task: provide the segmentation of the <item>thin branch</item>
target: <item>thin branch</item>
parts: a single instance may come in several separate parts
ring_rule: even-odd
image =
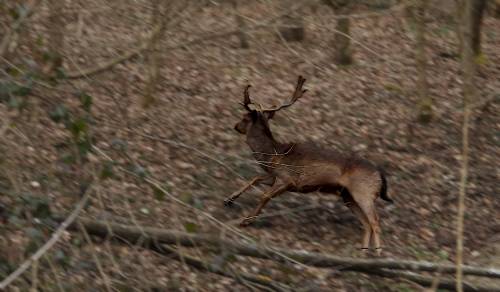
[[[473,12],[473,7],[472,0],[465,0],[464,20],[463,39],[464,43],[463,54],[463,72],[464,76],[463,89],[464,117],[462,131],[462,157],[460,175],[460,184],[458,202],[457,225],[456,254],[456,290],[460,292],[463,291],[463,273],[462,269],[463,259],[463,236],[464,224],[465,202],[465,195],[467,186],[468,172],[469,131],[470,108],[469,105],[474,93],[474,87],[473,80],[475,67],[474,66],[473,54],[471,45],[472,35],[470,24]]]
[[[102,277],[107,291],[110,292],[112,291],[111,287],[111,283],[109,278],[107,274],[105,273],[101,263],[98,257],[97,258],[97,253],[94,245],[91,239],[84,226],[79,222],[78,221],[79,228],[82,233],[83,233],[84,237],[88,244],[89,244],[93,259],[96,264],[98,270]]]

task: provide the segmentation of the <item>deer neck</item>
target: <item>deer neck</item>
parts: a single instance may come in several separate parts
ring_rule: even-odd
[[[270,162],[276,155],[283,155],[287,150],[285,145],[275,140],[268,126],[261,125],[258,127],[252,128],[247,135],[247,144],[251,149],[253,153],[254,158],[259,162],[263,162],[264,165],[261,164],[262,167],[267,170],[268,168],[266,162]]]

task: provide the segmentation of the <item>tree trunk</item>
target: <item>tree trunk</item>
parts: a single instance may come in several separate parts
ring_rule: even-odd
[[[48,50],[49,60],[50,64],[46,73],[51,73],[61,67],[63,60],[62,55],[64,44],[64,24],[63,13],[65,1],[63,0],[49,0],[48,2],[50,14],[49,17],[49,27]]]
[[[305,34],[303,21],[301,16],[284,16],[282,25],[279,28],[279,34],[285,41],[290,42],[299,42],[303,40]]]
[[[486,6],[487,0],[474,0],[472,3],[472,12],[471,10],[472,16],[471,22],[472,28],[472,49],[475,57],[480,56],[481,52],[481,29],[483,17]]]
[[[464,10],[465,4],[465,0],[457,0],[457,33],[459,46],[458,51],[460,56],[463,56],[464,52],[464,43],[467,42],[463,39],[464,35],[463,31],[466,25],[471,26],[471,31],[470,36],[471,40],[468,42],[472,48],[473,53],[475,57],[480,56],[481,54],[481,29],[484,12],[486,8],[487,0],[475,0],[471,3],[472,7],[471,13],[467,16]],[[471,20],[465,20],[464,16],[465,17],[469,17]]]
[[[456,0],[456,31],[458,43],[458,56],[462,56],[463,48],[463,44],[464,40],[463,39],[463,35],[462,31],[464,26],[463,21],[464,19],[463,14],[464,4],[464,0]]]
[[[347,65],[351,64],[353,60],[352,57],[352,52],[350,40],[350,18],[340,18],[337,20],[337,24],[336,31],[334,37],[334,43],[335,53],[334,59],[336,64],[343,65]]]
[[[240,48],[249,48],[248,38],[246,32],[245,33],[246,26],[245,22],[241,16],[238,11],[238,0],[232,0],[232,4],[234,9],[235,17],[236,22],[238,30],[240,30],[237,34],[240,44]]]
[[[418,119],[424,123],[428,123],[432,118],[432,99],[429,94],[426,72],[426,64],[427,62],[425,50],[426,44],[425,36],[426,28],[426,13],[428,4],[428,0],[421,0],[415,8],[417,52],[416,59],[418,75],[417,88],[419,96],[419,102],[418,106],[419,108]]]
[[[336,25],[336,29],[334,35],[333,45],[334,51],[334,62],[339,65],[350,65],[353,61],[351,44],[350,39],[350,18],[342,17],[337,19]],[[335,14],[347,13],[349,1],[343,0],[323,0],[323,3],[329,6],[333,10]]]
[[[160,36],[162,35],[161,31],[157,34],[152,36],[151,43],[150,43],[147,57],[148,71],[148,78],[143,98],[142,105],[145,108],[147,108],[155,102],[154,93],[155,95],[155,88],[158,81],[159,71],[158,63],[159,59],[159,46]],[[162,25],[161,0],[152,0],[152,12],[151,16],[152,20],[153,30]],[[163,26],[160,30],[164,30]]]

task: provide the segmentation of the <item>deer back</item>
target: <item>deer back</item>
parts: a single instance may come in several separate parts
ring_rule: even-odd
[[[333,150],[321,148],[310,142],[308,143],[302,143],[292,144],[291,148],[283,155],[275,155],[271,161],[272,168],[271,172],[280,179],[293,182],[297,191],[305,192],[320,190],[326,192],[333,192],[339,190],[339,188],[346,188],[350,190],[362,186],[366,188],[365,192],[372,191],[380,187],[380,178],[377,168],[367,161],[352,155],[343,155]]]

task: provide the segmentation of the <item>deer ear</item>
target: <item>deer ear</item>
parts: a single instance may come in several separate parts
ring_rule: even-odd
[[[275,111],[268,111],[267,113],[266,111],[267,119],[272,119],[274,117]]]

